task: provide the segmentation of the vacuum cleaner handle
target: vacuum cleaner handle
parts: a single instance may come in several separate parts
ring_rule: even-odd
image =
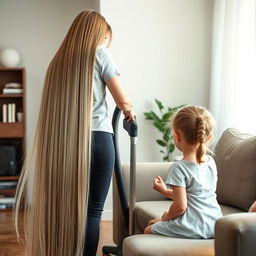
[[[128,133],[130,135],[131,141],[130,177],[130,194],[129,198],[130,212],[129,209],[124,183],[121,163],[119,154],[118,139],[118,128],[121,111],[118,107],[116,107],[113,114],[112,121],[112,125],[114,133],[113,139],[115,150],[115,164],[114,169],[121,207],[125,223],[125,227],[129,234],[129,235],[134,234],[134,216],[135,194],[135,180],[136,160],[135,147],[137,136],[137,126],[136,122],[127,122],[127,120],[124,120],[123,123],[124,128]],[[103,246],[102,251],[104,255],[115,255],[119,256],[122,255],[122,246]]]
[[[124,129],[129,133],[131,143],[130,144],[130,176],[129,197],[129,235],[133,235],[135,232],[135,214],[134,208],[135,210],[136,194],[136,145],[138,133],[138,129],[136,121],[132,121],[128,122],[126,118],[123,121],[123,125]]]
[[[137,125],[136,121],[128,122],[125,118],[123,121],[123,125],[124,129],[128,132],[131,141],[130,148],[130,175],[129,198],[129,206],[128,202],[123,179],[122,169],[119,152],[118,139],[118,131],[120,115],[122,111],[116,106],[113,116],[112,121],[112,125],[114,133],[114,138],[113,136],[115,151],[115,172],[118,191],[119,193],[120,203],[122,210],[126,227],[128,231],[129,235],[134,234],[134,222],[135,224],[134,217],[135,200],[136,178],[136,144],[138,132]]]
[[[119,152],[118,136],[119,124],[120,115],[122,111],[117,107],[116,107],[113,114],[112,121],[113,132],[114,132],[113,140],[115,151],[115,162],[114,169],[117,186],[118,191],[119,195],[120,203],[125,223],[126,228],[128,231],[129,223],[129,209],[127,197],[123,178],[122,169]]]
[[[136,121],[130,121],[130,122],[126,119],[124,119],[123,122],[123,127],[128,133],[130,137],[136,137],[138,136],[138,132],[137,123]]]

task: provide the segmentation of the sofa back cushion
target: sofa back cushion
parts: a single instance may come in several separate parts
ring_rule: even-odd
[[[256,137],[252,135],[242,133],[235,129],[230,128],[230,129],[225,130],[218,142],[215,149],[215,158],[218,171],[217,196],[219,203],[220,203],[232,206],[248,211],[249,207],[256,199]]]

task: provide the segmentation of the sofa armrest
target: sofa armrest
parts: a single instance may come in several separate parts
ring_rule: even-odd
[[[136,163],[136,201],[146,201],[165,200],[166,198],[159,193],[153,190],[152,186],[152,182],[155,177],[159,175],[165,180],[167,176],[169,168],[172,163],[156,162],[150,163]],[[120,204],[115,176],[114,174],[113,187],[113,239],[116,244],[120,246],[123,240],[127,235],[127,230],[125,230],[125,224]],[[122,167],[123,174],[125,187],[127,193],[127,197],[129,194],[129,179],[130,169],[128,164],[123,164]]]
[[[221,218],[216,221],[215,230],[215,256],[251,256],[255,255],[256,251],[256,244],[255,240],[256,236],[256,213],[237,213],[235,214],[231,214]]]
[[[149,162],[145,163],[137,163],[136,168],[136,201],[152,201],[163,200],[168,199],[162,195],[159,192],[155,191],[152,187],[154,177],[155,179],[158,175],[161,176],[164,181],[167,177],[167,176],[171,162]],[[129,184],[130,168],[129,164],[124,164],[122,165],[125,187],[126,187],[127,195],[129,195]]]

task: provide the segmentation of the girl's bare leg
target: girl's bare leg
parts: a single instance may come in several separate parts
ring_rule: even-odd
[[[152,225],[147,226],[144,230],[144,234],[152,234],[152,230],[151,229]]]
[[[147,225],[151,225],[157,222],[162,221],[162,219],[160,218],[157,218],[150,220]]]

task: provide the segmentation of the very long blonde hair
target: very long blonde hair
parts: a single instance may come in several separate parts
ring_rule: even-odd
[[[24,207],[25,215],[24,219],[26,255],[31,256],[63,256],[82,255],[84,245],[85,229],[87,214],[91,143],[92,104],[93,94],[93,78],[96,52],[97,48],[104,40],[106,33],[112,35],[110,26],[100,14],[92,10],[85,10],[78,15],[72,24],[63,42],[49,65],[45,79],[38,121],[34,141],[31,152],[26,158],[16,193],[15,218],[16,229],[19,237],[19,210]]]

